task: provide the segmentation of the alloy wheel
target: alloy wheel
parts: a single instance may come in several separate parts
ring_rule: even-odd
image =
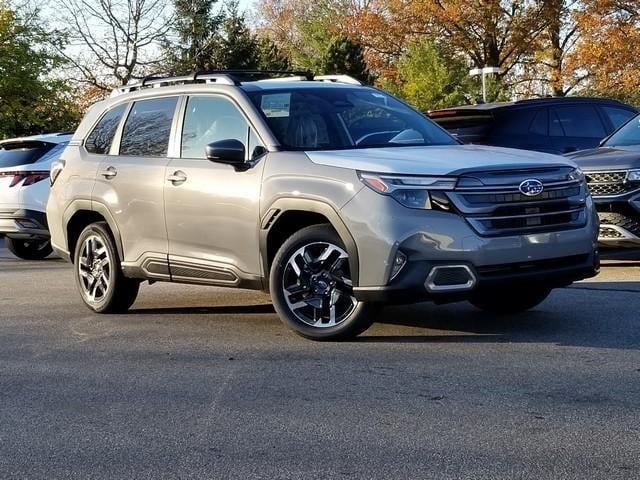
[[[354,298],[347,253],[339,247],[329,242],[314,242],[301,247],[291,255],[285,267],[283,278],[283,288],[285,300],[291,312],[302,322],[312,327],[325,328],[333,327],[345,321],[358,305],[358,301]]]
[[[108,250],[102,238],[97,235],[91,235],[84,240],[81,250],[78,262],[78,271],[80,278],[80,284],[84,294],[90,302],[98,302],[105,297],[110,287],[112,276],[112,265]]]

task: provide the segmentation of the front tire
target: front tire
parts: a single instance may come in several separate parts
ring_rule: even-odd
[[[270,276],[270,287],[273,304],[282,321],[299,335],[312,340],[342,340],[354,337],[369,328],[375,319],[375,310],[373,305],[358,301],[354,298],[348,254],[340,238],[329,224],[306,227],[293,235],[279,248],[272,265]]]
[[[532,309],[544,301],[552,291],[547,288],[529,288],[523,287],[523,290],[510,290],[481,294],[470,300],[471,304],[480,309],[488,312],[500,314],[514,314],[523,312]]]
[[[49,256],[52,252],[52,247],[49,239],[14,239],[9,237],[5,237],[5,244],[9,251],[19,258],[26,260],[42,260]]]
[[[82,232],[76,244],[74,256],[74,268],[77,287],[84,302],[92,311],[99,313],[119,313],[127,311],[134,302],[138,294],[140,282],[138,280],[126,278],[122,272],[120,262],[113,239],[106,223],[100,222],[87,226]]]

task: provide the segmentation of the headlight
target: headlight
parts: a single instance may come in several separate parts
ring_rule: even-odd
[[[430,191],[435,190],[454,190],[456,183],[456,179],[449,177],[437,177],[405,176],[365,173],[359,173],[359,177],[364,184],[373,190],[380,194],[390,196],[403,205],[409,208],[420,209],[431,209],[432,205]]]
[[[627,177],[627,181],[638,182],[640,182],[640,170],[630,170],[628,173]]]
[[[568,175],[568,180],[575,180],[583,182],[585,182],[585,176],[583,171],[579,168],[578,168],[574,170]]]

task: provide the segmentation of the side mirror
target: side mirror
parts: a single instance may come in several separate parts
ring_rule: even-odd
[[[227,164],[236,166],[240,166],[245,163],[246,152],[244,144],[238,140],[234,139],[225,139],[208,144],[205,148],[207,159],[213,162]]]

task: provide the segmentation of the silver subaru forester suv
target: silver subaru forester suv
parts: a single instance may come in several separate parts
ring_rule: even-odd
[[[134,303],[141,281],[164,281],[267,290],[281,319],[296,332],[311,339],[343,339],[362,333],[374,320],[376,306],[389,303],[470,301],[475,306],[493,312],[514,313],[530,309],[544,300],[551,290],[597,274],[597,218],[581,171],[569,160],[545,154],[480,146],[465,146],[411,107],[392,96],[344,76],[299,76],[243,81],[237,72],[211,72],[171,78],[151,78],[115,91],[111,97],[91,107],[51,175],[53,185],[47,211],[54,251],[73,263],[78,290],[89,309],[100,313],[125,311]]]

